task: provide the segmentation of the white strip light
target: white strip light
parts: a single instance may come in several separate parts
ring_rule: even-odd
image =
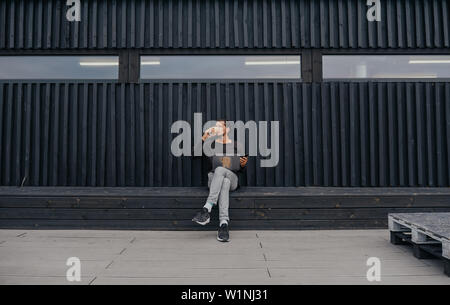
[[[80,66],[117,66],[120,64],[117,62],[80,62]],[[140,64],[145,65],[160,65],[160,62],[158,61],[144,61]]]
[[[450,59],[448,60],[411,60],[410,59],[409,64],[450,64]]]
[[[300,65],[300,61],[247,61],[246,60],[245,65]]]
[[[160,65],[160,61],[143,61],[142,60],[141,65]]]
[[[117,66],[120,64],[117,62],[80,62],[80,66]]]

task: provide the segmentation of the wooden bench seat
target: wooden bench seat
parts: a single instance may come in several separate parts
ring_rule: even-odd
[[[71,229],[103,229],[202,230],[217,229],[217,209],[214,209],[212,223],[204,228],[191,222],[192,215],[202,207],[208,193],[206,188],[153,188],[119,187],[115,188],[57,187],[0,187],[0,228]],[[231,228],[236,229],[354,229],[387,228],[387,213],[422,212],[450,212],[450,189],[446,188],[337,188],[315,187],[288,188],[244,187],[231,194],[230,206]]]

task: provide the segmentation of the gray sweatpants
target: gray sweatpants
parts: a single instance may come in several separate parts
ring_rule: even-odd
[[[208,175],[208,186],[210,190],[207,202],[215,205],[219,202],[219,221],[229,221],[229,191],[233,191],[237,189],[238,185],[238,178],[236,174],[228,169],[223,167],[217,167],[214,172],[210,172]]]

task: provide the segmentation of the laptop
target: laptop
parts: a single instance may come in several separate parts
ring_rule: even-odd
[[[228,169],[234,172],[239,171],[241,168],[240,161],[240,157],[236,155],[234,156],[213,156],[212,159],[212,169],[214,170],[218,167],[223,167]]]

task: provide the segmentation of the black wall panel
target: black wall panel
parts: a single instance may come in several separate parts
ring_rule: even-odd
[[[366,0],[194,0],[82,0],[81,22],[67,22],[66,17],[67,7],[64,0],[1,0],[0,5],[0,49],[80,49],[153,48],[357,48],[450,48],[450,2],[446,0],[382,0],[382,22],[368,22],[366,18],[367,7]]]
[[[177,159],[170,154],[170,143],[174,136],[170,132],[171,123],[180,119],[192,122],[194,112],[202,112],[204,121],[225,116],[231,120],[280,120],[280,162],[277,167],[265,169],[258,166],[259,160],[251,159],[246,175],[242,177],[242,184],[252,186],[355,186],[368,187],[391,186],[450,186],[450,83],[417,82],[413,83],[351,82],[302,84],[297,82],[239,82],[235,83],[156,83],[136,84],[98,83],[0,83],[0,185],[53,186],[197,186],[204,185],[206,166],[200,161],[185,157]]]

